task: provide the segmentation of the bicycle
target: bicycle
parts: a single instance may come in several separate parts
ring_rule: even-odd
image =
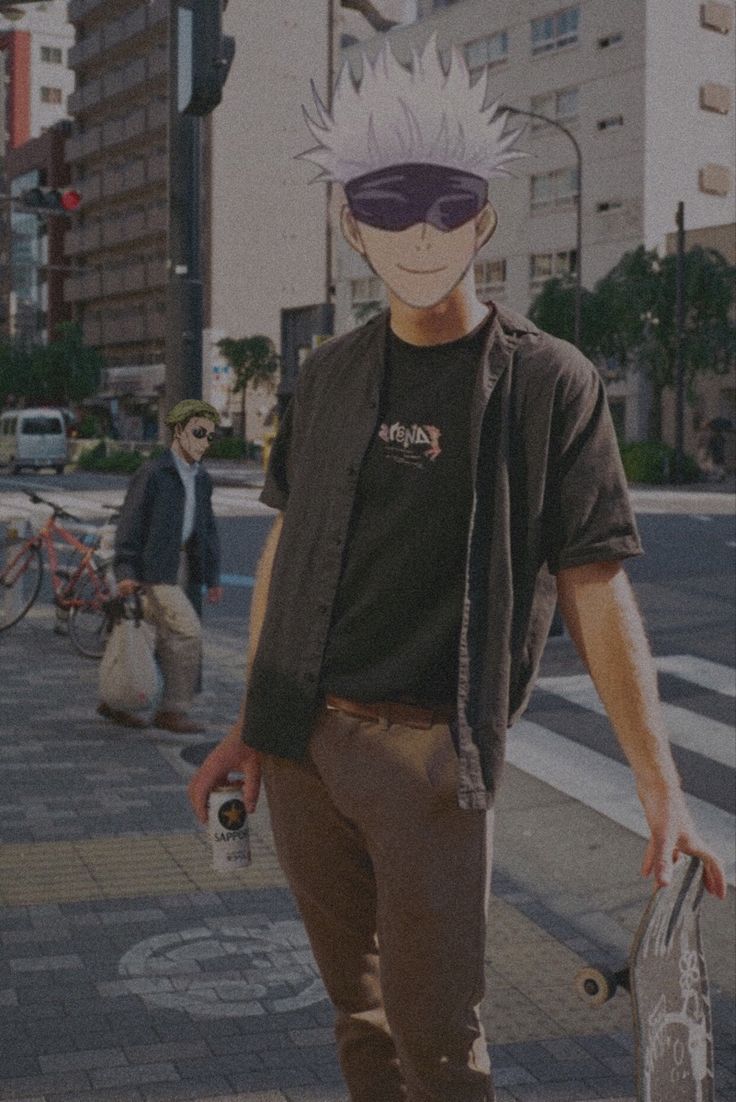
[[[11,628],[26,615],[38,597],[43,580],[44,566],[42,551],[46,552],[56,607],[69,612],[69,637],[76,650],[87,657],[100,658],[110,629],[106,606],[113,595],[108,575],[109,563],[99,553],[99,538],[85,543],[58,522],[61,517],[81,524],[80,519],[62,507],[31,492],[24,491],[33,503],[46,505],[53,511],[39,531],[22,542],[19,548],[13,552],[11,534],[9,558],[0,571],[0,632]],[[56,541],[64,542],[77,556],[70,566],[59,565]]]

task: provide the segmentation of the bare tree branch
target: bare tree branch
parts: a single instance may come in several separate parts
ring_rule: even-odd
[[[395,26],[400,25],[395,21],[385,18],[370,0],[341,0],[341,6],[346,9],[353,10],[362,15],[365,19],[376,32],[381,33],[388,31]]]

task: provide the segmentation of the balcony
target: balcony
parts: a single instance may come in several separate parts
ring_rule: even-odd
[[[101,147],[101,127],[95,127],[74,135],[65,142],[65,161],[69,163],[81,160],[90,155],[99,152]]]
[[[103,344],[103,330],[101,318],[94,318],[85,316],[82,325],[84,344],[94,346]]]
[[[95,299],[100,296],[102,286],[101,273],[97,271],[91,271],[67,277],[64,286],[64,300],[70,303],[87,301]]]
[[[158,129],[167,127],[169,110],[167,100],[163,99],[159,99],[148,105],[147,111],[148,119],[148,129],[152,131]]]
[[[168,159],[166,153],[152,155],[148,158],[147,165],[146,177],[149,184],[166,182],[168,174]]]
[[[101,243],[101,228],[98,222],[86,224],[68,231],[65,236],[65,255],[71,257],[89,252],[99,248]]]
[[[81,66],[98,54],[102,47],[102,37],[100,31],[96,31],[89,34],[84,38],[77,42],[72,46],[68,52],[68,64],[70,68],[75,69]]]

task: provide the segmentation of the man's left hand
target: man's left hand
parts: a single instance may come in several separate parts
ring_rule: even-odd
[[[207,603],[212,605],[219,604],[223,597],[224,589],[220,586],[207,588]]]
[[[709,893],[722,900],[726,898],[726,880],[721,862],[707,847],[697,832],[687,807],[683,793],[678,787],[639,787],[639,794],[650,827],[651,835],[642,866],[642,875],[648,878],[653,872],[657,888],[666,886],[671,882],[673,865],[680,854],[695,856],[703,862],[705,887]]]

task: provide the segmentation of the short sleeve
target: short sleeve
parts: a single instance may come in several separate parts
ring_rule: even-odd
[[[286,509],[290,490],[293,435],[293,412],[294,402],[292,398],[287,407],[272,445],[263,489],[260,495],[260,501],[271,507],[282,511]]]
[[[585,363],[585,369],[561,381],[556,398],[551,446],[549,491],[546,504],[547,563],[552,574],[567,567],[590,563],[617,560],[641,554],[642,550],[617,440],[602,379],[592,365]]]

